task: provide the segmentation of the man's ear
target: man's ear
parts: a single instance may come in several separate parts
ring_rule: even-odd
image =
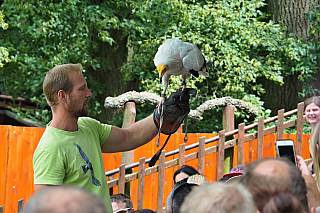
[[[67,101],[66,95],[65,91],[61,90],[59,90],[58,93],[58,98],[62,103],[66,103]]]

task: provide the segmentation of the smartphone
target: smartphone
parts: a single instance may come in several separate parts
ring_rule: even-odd
[[[285,139],[283,140],[278,140],[276,141],[276,145],[277,153],[279,157],[286,157],[292,162],[296,165],[297,165],[295,152],[294,141],[290,139]]]

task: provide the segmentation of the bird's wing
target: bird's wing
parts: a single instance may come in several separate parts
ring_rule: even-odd
[[[180,53],[182,60],[184,68],[192,74],[196,76],[200,74],[201,75],[208,76],[206,62],[204,57],[201,52],[197,46],[191,43],[185,42],[183,42],[183,45],[179,48],[181,49]]]

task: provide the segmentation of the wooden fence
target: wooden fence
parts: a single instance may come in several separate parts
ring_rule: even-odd
[[[258,122],[247,126],[243,123],[238,126],[238,129],[228,132],[221,130],[218,136],[207,136],[199,137],[198,142],[188,145],[183,143],[182,135],[176,134],[172,141],[180,141],[179,148],[168,152],[168,146],[162,153],[157,165],[146,169],[146,163],[150,162],[150,158],[144,157],[140,158],[138,162],[126,166],[122,165],[117,169],[107,172],[108,182],[109,187],[113,193],[120,192],[125,193],[125,183],[130,182],[130,194],[136,209],[149,208],[162,212],[165,205],[166,198],[173,187],[172,173],[180,166],[186,164],[193,166],[210,181],[215,181],[221,178],[223,174],[225,150],[234,147],[234,153],[233,166],[241,164],[244,165],[258,159],[265,157],[276,157],[275,141],[278,139],[293,139],[295,142],[296,154],[306,158],[310,158],[308,145],[309,135],[303,135],[303,124],[305,120],[303,113],[304,109],[303,103],[299,103],[297,109],[285,113],[284,110],[279,110],[277,116],[264,120],[264,117],[259,118]],[[298,134],[284,134],[284,129],[289,128],[296,128]],[[133,174],[125,174],[129,169],[134,169]],[[297,117],[287,121],[284,120],[293,115]],[[265,124],[274,124],[269,127],[265,128]],[[251,131],[254,133],[245,133]],[[153,153],[148,157],[152,157]],[[225,138],[232,138],[228,140]]]
[[[206,176],[209,181],[214,181],[220,178],[223,174],[224,154],[224,150],[233,147],[234,151],[233,165],[240,164],[245,164],[262,157],[275,157],[275,148],[274,143],[277,138],[291,138],[295,141],[297,153],[301,155],[305,158],[309,158],[309,154],[308,145],[309,135],[302,135],[302,126],[304,121],[303,112],[303,103],[298,105],[297,109],[286,113],[282,110],[279,111],[278,116],[268,119],[259,118],[259,122],[248,126],[240,124],[236,130],[226,132],[223,130],[216,134],[202,133],[188,134],[188,142],[184,143],[184,134],[179,133],[172,135],[169,142],[156,165],[149,168],[146,164],[153,155],[157,152],[158,148],[155,145],[156,137],[149,143],[134,150],[134,159],[136,163],[127,166],[121,165],[121,153],[109,154],[103,154],[104,163],[110,191],[114,193],[125,191],[125,183],[130,182],[130,194],[136,208],[148,208],[160,211],[165,204],[165,200],[169,193],[173,187],[173,182],[172,177],[174,172],[180,165],[187,164],[193,166]],[[0,126],[0,162],[2,162],[0,169],[0,213],[3,212],[9,213],[18,211],[18,208],[22,206],[34,192],[32,161],[33,153],[45,129],[36,127],[26,127],[4,126]],[[297,128],[297,134],[283,134],[284,129],[293,127]],[[285,117],[287,117],[296,114],[298,118],[284,122]],[[161,135],[160,142],[160,147],[164,142],[166,136]],[[275,123],[272,127],[264,128],[264,124]],[[134,170],[130,175],[125,173],[131,168]],[[225,138],[232,138],[229,140],[225,140]],[[254,133],[247,133],[251,131]]]

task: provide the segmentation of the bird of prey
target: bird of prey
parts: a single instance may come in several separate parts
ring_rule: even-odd
[[[199,77],[199,75],[208,76],[208,70],[206,65],[206,61],[204,57],[198,47],[194,44],[187,42],[183,42],[178,39],[168,39],[159,47],[154,59],[154,63],[156,67],[159,74],[160,82],[162,82],[163,91],[162,94],[162,102],[166,96],[166,92],[171,75],[177,76],[182,75],[183,82],[182,85],[182,89],[186,89],[186,80],[190,78],[191,74],[195,76],[195,77]]]
[[[77,144],[75,144],[79,151],[81,157],[86,164],[86,165],[81,166],[84,173],[85,175],[89,169],[91,172],[92,179],[92,183],[97,186],[100,186],[101,184],[99,180],[95,178],[94,173],[93,167],[87,156],[83,151],[79,145]]]

